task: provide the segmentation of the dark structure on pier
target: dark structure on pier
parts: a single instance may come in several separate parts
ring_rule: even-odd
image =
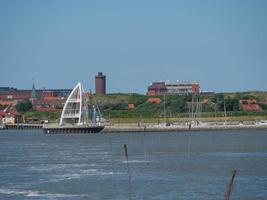
[[[105,74],[104,76],[102,72],[98,72],[98,73],[95,77],[95,93],[98,95],[102,95],[106,94],[106,78]]]

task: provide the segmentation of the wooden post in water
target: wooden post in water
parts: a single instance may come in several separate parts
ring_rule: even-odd
[[[124,144],[124,149],[125,155],[127,166],[128,177],[129,177],[128,181],[129,195],[129,200],[133,199],[132,198],[132,194],[131,181],[131,176],[129,163],[128,158],[128,153],[127,146],[128,145]]]
[[[230,200],[230,196],[233,189],[233,185],[235,176],[237,171],[234,169],[233,171],[231,180],[228,186],[227,185],[227,189],[224,196],[224,200]]]

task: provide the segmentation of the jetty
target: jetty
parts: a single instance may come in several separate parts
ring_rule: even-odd
[[[104,126],[82,125],[78,126],[66,125],[60,126],[57,124],[13,124],[5,125],[4,129],[15,129],[19,130],[36,129],[43,129],[44,133],[96,133],[101,131],[101,133],[112,133],[135,132],[169,132],[192,131],[206,131],[229,130],[233,130],[256,129],[267,129],[267,123],[263,123],[245,122],[241,124],[237,122],[232,122],[227,124],[219,123],[207,122],[207,123],[196,125],[191,125],[183,123],[172,124],[170,125],[164,124],[160,124],[146,123],[141,125],[134,123],[126,123],[108,124]]]
[[[235,123],[226,125],[222,124],[204,123],[206,124],[198,125],[192,125],[192,126],[185,124],[164,125],[152,124],[147,124],[140,126],[139,126],[135,124],[117,124],[106,126],[102,132],[108,133],[129,132],[169,132],[190,131],[206,131],[227,130],[231,130],[252,129],[267,129],[267,124],[250,124],[252,123],[245,124],[241,124]]]
[[[6,125],[2,127],[5,129],[17,129],[22,130],[27,129],[25,130],[32,129],[41,129],[43,128],[43,124],[33,124],[21,123],[17,123],[15,124],[4,124]]]

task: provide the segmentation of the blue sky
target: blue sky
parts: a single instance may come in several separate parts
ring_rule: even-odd
[[[199,81],[202,90],[225,91],[267,90],[267,1],[253,0],[186,0],[182,1],[172,0],[115,0],[111,1],[91,0],[0,0],[0,86],[8,86],[22,88],[31,88],[33,77],[37,88],[72,88],[79,80],[83,83],[87,91],[94,90],[94,76],[101,70],[107,77],[107,92],[132,92],[145,93],[148,85],[153,81],[168,80],[172,82],[179,80]]]

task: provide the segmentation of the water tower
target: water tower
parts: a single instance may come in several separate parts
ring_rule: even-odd
[[[102,72],[98,72],[98,73],[95,77],[95,91],[97,95],[102,95],[106,94],[106,78],[105,74],[104,76]]]

